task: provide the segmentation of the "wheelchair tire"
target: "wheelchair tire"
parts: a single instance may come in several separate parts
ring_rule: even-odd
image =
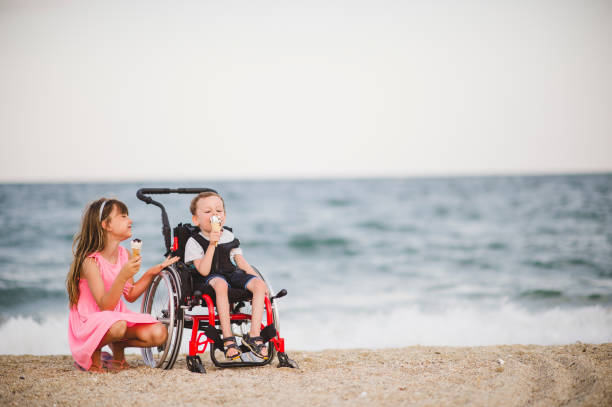
[[[275,302],[273,302],[272,305],[273,316],[275,327],[277,331],[280,331],[280,323],[278,313],[278,304]],[[274,293],[272,287],[269,283],[260,272],[257,268],[253,267],[252,267],[259,277],[263,280],[267,287],[268,291],[271,296],[275,294]]]
[[[168,334],[168,338],[164,346],[143,348],[141,350],[142,356],[146,365],[157,368],[165,369],[171,369],[175,362],[179,352],[182,338],[183,326],[184,321],[182,315],[182,310],[179,306],[180,290],[180,284],[174,271],[169,268],[163,270],[160,274],[155,277],[147,289],[141,307],[141,312],[150,314],[167,327]]]

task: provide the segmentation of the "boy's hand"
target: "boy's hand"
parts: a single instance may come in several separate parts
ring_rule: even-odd
[[[136,274],[137,274],[140,268],[142,257],[140,256],[131,256],[128,261],[122,268],[120,272],[121,273],[128,279],[132,277]]]
[[[214,245],[219,241],[222,233],[222,230],[218,231],[214,231],[214,230],[210,232],[210,243]]]

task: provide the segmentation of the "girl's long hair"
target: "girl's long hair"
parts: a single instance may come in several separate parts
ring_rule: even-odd
[[[72,247],[74,258],[71,264],[66,280],[66,285],[68,293],[70,306],[76,305],[80,296],[79,287],[80,275],[83,264],[88,255],[103,250],[106,244],[106,234],[102,226],[102,222],[108,218],[115,205],[122,214],[128,214],[127,206],[119,200],[102,198],[89,204],[84,213],[81,225],[80,232],[75,235]]]

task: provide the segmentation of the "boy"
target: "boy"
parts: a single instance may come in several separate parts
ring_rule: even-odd
[[[232,334],[230,323],[228,293],[228,287],[250,290],[253,296],[251,328],[249,333],[243,336],[242,343],[248,347],[254,355],[267,360],[267,349],[260,335],[260,328],[263,316],[264,302],[264,296],[269,295],[266,285],[259,277],[243,256],[239,240],[235,237],[230,229],[224,229],[225,215],[225,209],[224,202],[221,196],[213,192],[204,192],[195,197],[192,201],[190,207],[193,224],[200,229],[199,238],[190,237],[186,243],[185,252],[185,264],[192,262],[199,273],[206,278],[206,282],[214,289],[216,297],[216,304],[222,331],[226,359],[235,360],[240,358],[241,353],[236,343],[236,339]],[[210,219],[215,217],[221,227],[217,227]]]

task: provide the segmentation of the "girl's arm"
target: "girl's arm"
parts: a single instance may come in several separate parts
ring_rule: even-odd
[[[106,291],[96,262],[92,259],[88,258],[84,261],[81,273],[82,277],[86,279],[93,297],[101,311],[114,310],[119,300],[126,282],[131,279],[133,275],[137,272],[140,266],[141,258],[139,256],[128,260],[119,273],[108,291]]]
[[[168,257],[161,263],[152,267],[144,273],[144,274],[138,281],[134,283],[133,277],[128,280],[131,284],[133,284],[128,294],[124,294],[124,298],[131,303],[138,299],[147,288],[151,282],[153,278],[161,272],[165,268],[174,263],[180,259],[178,256],[172,258]]]

